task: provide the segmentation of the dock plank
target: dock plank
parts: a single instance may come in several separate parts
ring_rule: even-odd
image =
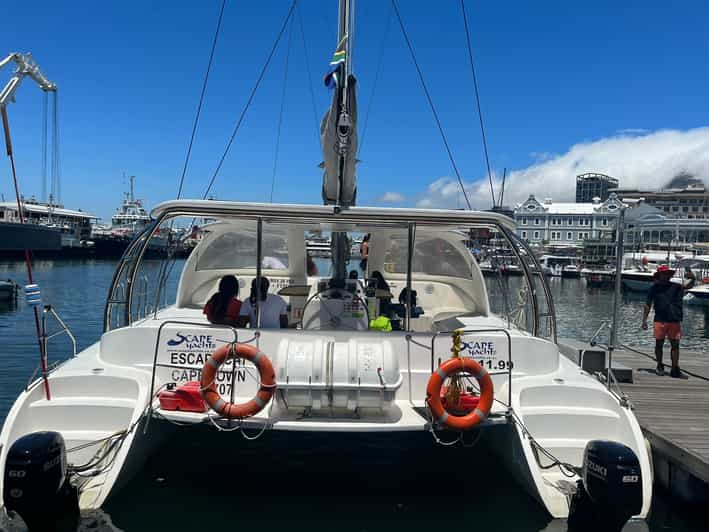
[[[669,377],[670,354],[667,348],[663,354],[668,373],[661,377],[654,374],[655,362],[640,354],[627,350],[614,351],[613,359],[633,369],[633,383],[621,383],[620,387],[631,400],[636,415],[648,439],[653,446],[687,469],[691,473],[705,482],[709,483],[709,381],[689,376],[687,380]],[[680,366],[689,371],[709,378],[709,354],[680,350]]]

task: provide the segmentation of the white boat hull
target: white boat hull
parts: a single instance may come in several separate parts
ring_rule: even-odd
[[[704,306],[709,307],[709,289],[705,284],[704,286],[694,289],[688,291],[687,295],[685,295],[684,300],[685,303],[692,305]]]
[[[51,401],[45,401],[40,381],[19,397],[6,421],[1,436],[0,468],[4,468],[7,449],[20,435],[39,430],[55,430],[63,434],[69,448],[126,429],[130,430],[110,469],[87,484],[79,500],[82,509],[97,509],[135,474],[149,455],[164,442],[169,421],[193,426],[200,431],[209,423],[208,414],[160,410],[158,401],[154,401],[155,414],[164,421],[151,420],[146,433],[144,414],[150,392],[151,354],[130,344],[135,341],[144,346],[154,344],[159,324],[166,319],[196,319],[197,312],[166,309],[157,320],[150,320],[104,334],[101,342],[81,353],[50,375],[50,386],[54,395]],[[639,457],[643,473],[644,502],[641,517],[646,515],[650,506],[652,475],[642,433],[633,415],[595,379],[582,373],[562,356],[554,344],[512,331],[512,354],[515,364],[511,382],[512,410],[536,439],[561,460],[580,467],[585,444],[592,439],[610,439],[630,446]],[[430,354],[423,348],[406,340],[406,334],[388,333],[387,340],[393,342],[400,359],[402,383],[392,407],[386,411],[362,411],[358,415],[328,412],[303,416],[303,410],[291,410],[277,400],[245,422],[243,428],[251,434],[266,427],[275,431],[378,434],[383,438],[409,432],[427,435],[431,427],[425,413],[425,391],[430,371]],[[492,375],[498,401],[481,430],[505,434],[507,440],[498,449],[511,454],[504,458],[512,473],[547,510],[552,517],[563,518],[569,514],[567,496],[557,485],[566,478],[556,469],[543,469],[537,461],[524,429],[509,416],[504,405],[510,396],[510,380],[505,371]],[[261,330],[260,348],[273,357],[282,338],[297,332]],[[463,327],[496,328],[502,324],[498,318],[463,318]],[[504,361],[507,352],[505,335],[490,333],[479,338],[479,342],[493,342]],[[158,374],[158,384],[183,375],[167,369],[165,374]],[[347,331],[322,331],[335,339],[350,337]],[[92,450],[81,456],[69,456],[75,464],[89,460]],[[422,346],[430,341],[431,335],[413,335]],[[243,398],[241,390],[236,400],[244,400],[251,394],[247,381]],[[195,364],[195,374],[188,370],[188,378],[193,379],[202,365]],[[440,340],[449,346],[450,338],[443,335]],[[123,366],[115,366],[120,355]]]

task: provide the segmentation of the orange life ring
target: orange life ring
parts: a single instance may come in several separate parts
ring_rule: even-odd
[[[470,358],[450,358],[441,364],[429,379],[427,387],[427,403],[436,421],[441,424],[456,430],[468,430],[486,419],[491,409],[494,397],[493,384],[490,375],[479,363]],[[480,399],[477,407],[474,411],[462,416],[453,415],[446,411],[441,400],[441,388],[446,378],[464,371],[470,373],[475,377],[480,386]]]
[[[224,417],[232,419],[243,419],[254,415],[261,411],[271,398],[276,387],[275,374],[272,364],[268,357],[254,346],[247,344],[238,343],[226,345],[216,350],[212,355],[208,357],[202,369],[200,384],[200,390],[202,397],[211,409]],[[217,390],[215,382],[215,378],[220,367],[229,358],[242,358],[251,362],[257,367],[260,375],[261,385],[256,395],[249,402],[238,404],[231,403],[223,400]]]

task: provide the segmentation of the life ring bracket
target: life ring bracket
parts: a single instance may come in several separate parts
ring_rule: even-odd
[[[220,348],[208,357],[203,367],[200,382],[200,392],[203,399],[212,410],[224,417],[230,419],[244,419],[258,414],[270,401],[277,386],[274,369],[269,357],[253,345],[240,343],[231,343]],[[238,404],[225,401],[218,392],[215,382],[216,376],[220,368],[229,358],[240,358],[252,362],[258,369],[261,381],[255,396],[247,402]]]
[[[448,428],[461,431],[469,430],[485,421],[489,415],[494,399],[494,387],[490,374],[476,361],[471,358],[463,357],[453,357],[443,362],[431,375],[428,382],[426,393],[426,402],[435,422]],[[476,379],[480,387],[480,399],[476,408],[471,412],[464,415],[456,415],[447,411],[441,400],[441,389],[446,379],[463,372],[468,373]]]

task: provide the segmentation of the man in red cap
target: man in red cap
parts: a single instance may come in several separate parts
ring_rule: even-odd
[[[684,292],[681,285],[670,281],[675,271],[665,264],[661,264],[654,274],[655,281],[649,291],[646,303],[643,310],[642,327],[646,331],[648,327],[647,320],[651,308],[654,304],[654,324],[655,352],[657,363],[657,375],[664,375],[663,354],[664,339],[668,337],[671,347],[671,359],[672,367],[670,373],[670,377],[681,378],[681,374],[679,366],[679,343],[681,335],[681,328],[680,323],[683,318],[683,301]]]

